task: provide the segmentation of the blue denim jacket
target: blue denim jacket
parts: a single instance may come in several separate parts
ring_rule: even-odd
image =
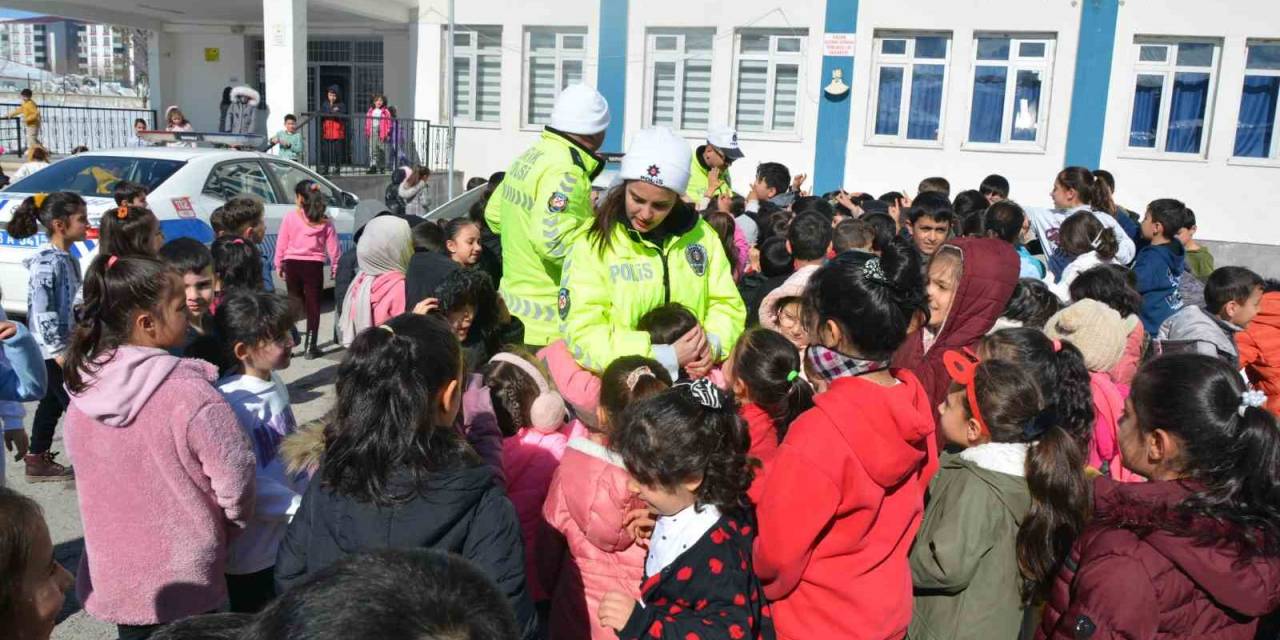
[[[27,322],[30,332],[40,346],[44,359],[52,359],[63,353],[67,349],[75,322],[74,308],[81,288],[81,273],[78,260],[72,254],[46,244],[38,250],[36,254],[23,261],[29,273]]]

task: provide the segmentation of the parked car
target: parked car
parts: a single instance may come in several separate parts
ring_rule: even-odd
[[[0,290],[3,296],[2,305],[6,312],[26,314],[28,275],[22,261],[48,240],[43,233],[19,241],[3,231],[15,208],[30,194],[73,190],[87,200],[91,230],[88,238],[71,249],[85,269],[97,253],[97,225],[104,212],[114,208],[113,189],[116,181],[125,180],[141,184],[149,189],[148,203],[159,219],[166,238],[192,237],[209,244],[214,238],[208,219],[213,210],[235,195],[255,196],[264,202],[267,228],[264,252],[274,256],[275,238],[282,218],[295,208],[294,186],[303,179],[315,181],[329,199],[329,215],[333,218],[344,251],[350,248],[357,198],[300,164],[258,152],[202,148],[156,147],[82,153],[59,161],[0,192]]]

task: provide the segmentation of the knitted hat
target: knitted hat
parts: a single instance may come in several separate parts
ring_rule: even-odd
[[[1118,312],[1101,302],[1090,299],[1082,299],[1063,309],[1048,320],[1045,327],[1045,334],[1052,339],[1069,341],[1082,352],[1086,366],[1091,372],[1106,372],[1114,368],[1122,357],[1130,335],[1139,322],[1136,316],[1122,318]]]
[[[583,84],[575,84],[567,87],[556,98],[551,116],[550,126],[560,132],[582,135],[594,135],[606,130],[611,122],[609,108],[605,99],[598,91]]]
[[[641,180],[670,190],[682,195],[686,190],[690,176],[690,159],[692,152],[688,142],[667,128],[651,128],[642,130],[636,134],[622,161],[619,177],[622,180]]]

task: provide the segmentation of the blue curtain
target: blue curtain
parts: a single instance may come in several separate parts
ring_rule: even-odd
[[[1234,157],[1267,158],[1271,144],[1278,100],[1280,96],[1280,77],[1268,76],[1246,75],[1245,77],[1236,133]]]
[[[1015,79],[1015,91],[1013,109],[1012,140],[1019,141],[1035,141],[1038,127],[1039,101],[1042,87],[1041,76],[1040,72],[1023,70],[1018,73]],[[1022,127],[1017,126],[1019,121],[1018,115],[1022,110],[1022,105],[1024,101],[1028,104],[1027,110],[1031,116],[1030,126]]]
[[[1157,127],[1162,96],[1163,77],[1154,75],[1139,75],[1135,89],[1134,104],[1130,129],[1129,146],[1136,147],[1155,148],[1157,134]]]
[[[897,135],[899,129],[901,102],[903,83],[903,68],[897,67],[885,67],[880,69],[877,110],[876,114],[875,135]]]
[[[1005,91],[1008,68],[1000,66],[978,66],[975,71],[969,138],[969,142],[999,143],[1001,139]]]
[[[907,138],[915,140],[938,140],[943,84],[945,69],[944,65],[918,64],[913,67],[909,108]]]
[[[1209,88],[1209,73],[1175,73],[1166,147],[1165,151],[1181,153],[1199,153],[1200,149]]]

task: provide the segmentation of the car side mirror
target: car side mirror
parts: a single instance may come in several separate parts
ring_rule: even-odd
[[[353,209],[358,205],[359,201],[358,197],[351,193],[344,191],[340,193],[339,200],[341,204],[341,208],[348,209]]]

